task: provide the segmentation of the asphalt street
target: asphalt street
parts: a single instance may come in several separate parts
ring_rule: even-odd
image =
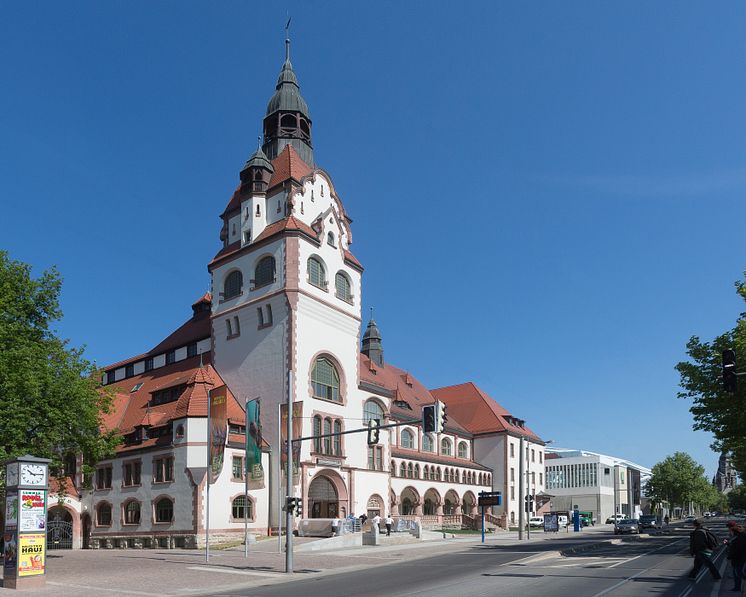
[[[710,595],[714,585],[708,576],[695,583],[686,577],[693,563],[688,553],[688,537],[691,527],[678,527],[663,535],[647,535],[616,538],[611,534],[597,537],[602,542],[591,549],[574,550],[572,541],[548,541],[507,546],[489,545],[471,545],[447,554],[408,561],[406,552],[401,553],[401,561],[384,566],[267,586],[257,586],[244,590],[214,593],[221,596],[265,597],[306,593],[331,597],[353,595],[357,597],[397,595],[460,596],[494,595],[598,597],[605,595],[624,597],[652,594],[667,597],[684,597],[688,595]],[[723,527],[718,529],[720,536],[726,536]]]

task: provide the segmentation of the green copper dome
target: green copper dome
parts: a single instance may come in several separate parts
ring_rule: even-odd
[[[308,107],[299,90],[299,85],[290,60],[287,58],[282,67],[276,86],[276,92],[270,100],[267,107],[266,114],[268,116],[276,112],[281,111],[300,112],[310,119],[310,115]]]

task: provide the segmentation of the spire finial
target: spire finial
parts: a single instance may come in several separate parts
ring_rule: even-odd
[[[261,135],[258,135],[257,138],[258,145],[257,148],[257,152],[260,148],[261,150],[262,143],[262,139]]]
[[[370,307],[370,319],[373,320],[373,307]]]
[[[289,17],[285,27],[286,36],[285,41],[285,58],[286,62],[290,62],[290,47],[289,28],[291,21],[292,17]]]

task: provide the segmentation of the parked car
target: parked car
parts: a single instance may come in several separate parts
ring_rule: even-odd
[[[619,521],[624,519],[626,517],[622,514],[616,514],[607,518],[605,522],[607,524],[613,524]]]
[[[692,524],[696,519],[697,518],[693,515],[688,515],[685,519],[685,523],[690,524]]]
[[[595,525],[596,519],[592,517],[592,512],[586,511],[580,511],[579,513],[581,520],[582,526]]]
[[[639,529],[656,529],[661,527],[660,522],[655,515],[641,515],[639,518]]]
[[[711,517],[711,513],[709,512],[704,512],[703,515],[705,517]]]
[[[615,527],[614,534],[632,534],[636,533],[639,534],[640,530],[638,520],[634,519],[624,519],[619,521]]]
[[[529,518],[529,526],[532,528],[536,527],[541,528],[544,526],[544,518],[540,516],[533,516]]]

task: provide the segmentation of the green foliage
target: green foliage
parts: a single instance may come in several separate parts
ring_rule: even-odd
[[[727,494],[730,510],[737,511],[746,511],[746,485],[740,485]]]
[[[83,454],[88,467],[97,460],[111,454],[118,441],[115,433],[100,431],[100,417],[110,409],[111,396],[99,388],[100,375],[83,356],[83,350],[68,346],[68,342],[58,337],[49,325],[62,317],[59,303],[62,280],[54,268],[34,279],[29,265],[11,260],[6,252],[0,251],[0,462],[26,453],[53,459],[53,466],[60,466],[67,453]]]
[[[727,392],[723,389],[722,378],[722,350],[732,348],[736,351],[737,371],[746,371],[746,313],[742,313],[733,329],[717,337],[711,342],[704,342],[694,335],[687,344],[687,353],[689,360],[678,363],[676,367],[681,379],[680,384],[682,389],[677,397],[692,400],[690,411],[694,418],[694,429],[704,430],[713,434],[714,440],[712,446],[715,451],[732,453],[734,467],[743,477],[746,472],[746,377],[738,377],[738,388],[736,393]],[[736,282],[737,293],[746,301],[746,282]]]
[[[653,466],[651,476],[646,486],[646,494],[657,504],[667,503],[671,506],[680,506],[685,509],[692,502],[710,507],[710,502],[717,501],[719,495],[705,476],[705,468],[694,461],[689,454],[682,452],[677,452],[672,456],[670,456]]]

